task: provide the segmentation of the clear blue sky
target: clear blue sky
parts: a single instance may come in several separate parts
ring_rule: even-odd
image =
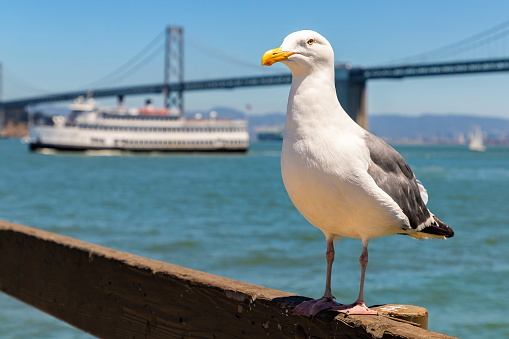
[[[286,35],[296,30],[313,29],[325,36],[334,46],[336,61],[369,66],[380,65],[456,42],[509,20],[509,2],[488,0],[478,1],[285,1],[106,1],[51,1],[14,1],[0,0],[0,61],[3,65],[3,96],[5,100],[84,88],[116,69],[139,52],[169,25],[183,26],[185,30],[185,80],[207,79],[246,75],[261,75],[288,71],[283,65],[277,64],[269,68],[259,66],[262,54],[268,49],[278,47]],[[418,78],[410,80],[378,80],[368,82],[368,110],[370,114],[391,113],[418,115],[422,113],[457,113],[509,117],[509,73],[499,74]],[[270,87],[189,93],[185,95],[186,109],[203,110],[216,106],[228,106],[243,110],[250,103],[253,114],[285,111],[289,86]],[[163,53],[159,52],[154,59],[138,72],[116,84],[124,85],[163,82]],[[480,58],[504,55],[509,56],[509,37],[457,57],[457,59]],[[144,97],[128,97],[127,104],[135,107],[142,104]],[[159,97],[153,96],[159,104]]]

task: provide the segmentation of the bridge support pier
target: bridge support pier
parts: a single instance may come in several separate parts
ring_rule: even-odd
[[[369,127],[367,112],[367,106],[366,79],[351,79],[349,70],[346,68],[336,68],[335,81],[336,93],[341,104],[344,109],[354,121],[355,121],[362,127],[368,131]]]
[[[0,136],[14,137],[16,138],[25,136],[27,134],[28,122],[28,113],[26,107],[20,107],[6,108],[0,107]]]
[[[0,108],[0,138],[2,135],[3,130],[5,127],[5,112],[3,108]]]

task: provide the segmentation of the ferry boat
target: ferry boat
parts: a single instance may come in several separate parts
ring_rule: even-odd
[[[274,127],[261,127],[256,130],[258,140],[261,141],[282,141],[284,136],[284,126],[280,127],[276,126]]]
[[[30,150],[50,149],[61,150],[113,150],[150,152],[154,151],[169,152],[246,152],[249,147],[249,139],[246,120],[240,120],[220,119],[215,112],[211,112],[209,118],[205,118],[199,113],[192,118],[170,115],[167,108],[156,109],[149,103],[141,109],[132,109],[128,110],[122,107],[111,110],[99,109],[93,99],[78,98],[70,107],[70,114],[66,116],[60,115],[49,117],[39,115],[31,117],[30,125],[29,146]]]

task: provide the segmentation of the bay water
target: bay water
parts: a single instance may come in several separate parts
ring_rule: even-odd
[[[155,259],[251,283],[315,298],[323,294],[325,279],[325,240],[323,234],[307,222],[294,208],[285,191],[280,174],[280,142],[253,143],[248,154],[200,154],[30,153],[19,140],[0,140],[0,219],[18,223],[69,236],[85,241]],[[370,254],[365,286],[365,300],[368,305],[392,303],[423,306],[429,311],[429,329],[461,338],[509,338],[509,147],[490,147],[483,153],[470,152],[466,146],[432,145],[395,145],[429,192],[429,209],[455,230],[455,237],[448,240],[418,241],[402,235],[373,239],[369,247]],[[0,338],[92,338],[88,334],[0,293]],[[345,239],[337,242],[332,285],[336,299],[346,304],[357,298],[360,272],[358,261],[362,248],[361,240]]]

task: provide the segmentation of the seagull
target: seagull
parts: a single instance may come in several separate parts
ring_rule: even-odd
[[[444,239],[454,236],[453,230],[434,216],[427,208],[428,194],[401,155],[385,142],[362,128],[344,111],[337,98],[335,86],[334,52],[329,42],[322,35],[310,30],[303,30],[288,35],[280,47],[266,52],[262,58],[262,65],[269,66],[280,61],[292,71],[292,82],[287,106],[286,125],[281,156],[281,169],[284,185],[292,202],[300,213],[312,224],[324,233],[327,244],[326,256],[327,266],[325,293],[322,298],[303,302],[294,309],[293,313],[313,317],[320,311],[329,309],[349,314],[378,314],[365,305],[363,294],[365,273],[368,262],[368,245],[371,239],[389,235],[403,234],[420,240],[434,238]],[[361,266],[360,289],[358,298],[353,304],[345,305],[335,302],[331,290],[331,272],[334,259],[334,241],[343,237],[361,239],[363,247],[359,260]]]

